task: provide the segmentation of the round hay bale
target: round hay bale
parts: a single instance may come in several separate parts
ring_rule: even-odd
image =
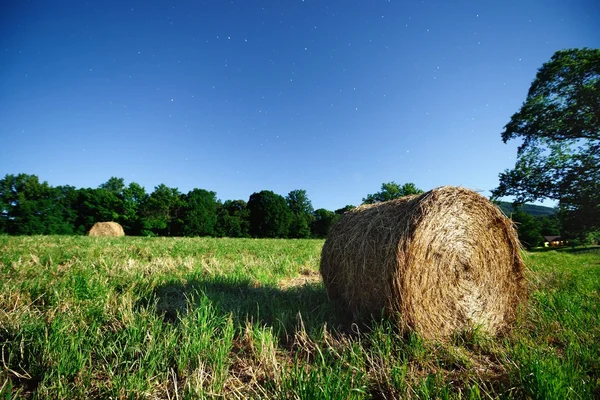
[[[88,234],[90,236],[125,236],[124,230],[120,224],[115,222],[96,222],[90,230]]]
[[[517,306],[525,296],[524,266],[520,253],[520,245],[512,222],[502,214],[499,208],[478,193],[463,188],[444,186],[420,195],[407,197],[377,204],[360,206],[344,214],[339,222],[331,229],[322,251],[320,270],[330,299],[338,299],[345,308],[356,316],[367,314],[381,315],[382,310],[397,321],[401,330],[412,329],[424,337],[442,338],[477,326],[489,334],[497,334],[506,330],[515,318]]]

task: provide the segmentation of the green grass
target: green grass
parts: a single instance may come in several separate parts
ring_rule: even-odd
[[[478,399],[498,398],[577,399],[600,398],[600,248],[527,253],[528,275],[532,291],[528,306],[521,310],[519,320],[512,332],[504,338],[489,338],[477,331],[457,335],[449,343],[429,342],[416,335],[399,335],[390,322],[376,321],[368,327],[353,326],[327,297],[317,274],[322,241],[312,240],[44,237],[0,237],[0,399],[29,398],[274,398],[322,399],[403,398]]]

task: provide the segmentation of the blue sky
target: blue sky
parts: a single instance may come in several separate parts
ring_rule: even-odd
[[[306,189],[315,208],[338,209],[378,190],[383,181],[412,182],[424,190],[447,184],[482,190],[485,196],[498,184],[498,173],[514,165],[517,143],[502,144],[500,131],[522,103],[538,68],[558,49],[577,47],[600,47],[600,5],[594,1],[327,1],[323,0],[265,1],[9,1],[0,17],[0,173],[34,173],[51,184],[93,188],[115,176],[142,184],[150,193],[160,182],[185,192],[195,187],[215,191],[219,199],[247,199],[253,192],[265,189],[284,195],[294,189]]]

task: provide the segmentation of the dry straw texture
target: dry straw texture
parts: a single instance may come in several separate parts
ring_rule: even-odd
[[[92,227],[89,232],[89,236],[125,236],[124,230],[121,225],[115,222],[97,222]]]
[[[442,338],[477,326],[489,334],[497,334],[506,330],[515,317],[517,306],[525,296],[524,266],[520,253],[520,246],[513,225],[494,204],[479,194],[463,188],[444,186],[423,194],[372,205],[364,205],[347,212],[331,230],[323,247],[321,262],[321,273],[330,298],[339,300],[353,315],[380,314],[382,310],[397,321],[401,329],[413,329],[425,337]]]

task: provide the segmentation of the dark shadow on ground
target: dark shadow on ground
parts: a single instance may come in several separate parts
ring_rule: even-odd
[[[351,319],[336,303],[329,300],[321,284],[310,283],[285,289],[269,286],[260,286],[248,280],[235,280],[227,278],[216,278],[204,280],[171,281],[157,287],[150,298],[143,300],[144,305],[156,304],[156,310],[167,322],[175,324],[195,307],[199,307],[203,299],[205,305],[207,298],[219,315],[231,315],[236,326],[241,327],[248,321],[273,328],[274,333],[281,338],[288,338],[303,326],[309,334],[319,334],[325,325],[330,331],[347,332],[351,327]]]

